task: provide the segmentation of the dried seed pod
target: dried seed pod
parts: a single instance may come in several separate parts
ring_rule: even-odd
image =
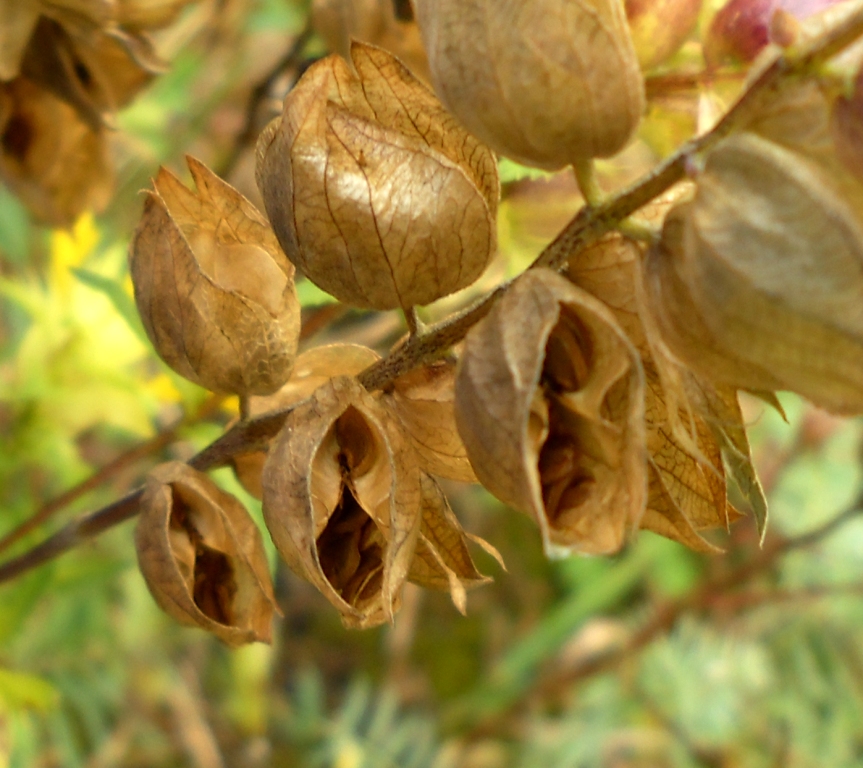
[[[435,89],[443,102],[470,131],[498,152],[528,165],[553,169],[589,158],[611,156],[623,148],[639,123],[644,105],[644,85],[621,0],[534,0],[530,2],[495,3],[490,0],[415,0],[416,17],[426,48]]]
[[[291,568],[316,586],[339,611],[346,627],[369,627],[391,620],[399,605],[400,593],[414,555],[421,514],[419,472],[415,458],[398,431],[387,428],[387,418],[377,402],[354,378],[340,377],[330,380],[291,412],[266,461],[262,480],[264,517],[276,547]]]
[[[0,152],[0,177],[21,199],[37,219],[51,225],[61,227],[71,226],[80,214],[87,209],[99,210],[107,204],[113,188],[113,178],[104,133],[83,121],[71,106],[23,76],[19,76],[14,81],[0,84],[0,134],[2,141]]]
[[[668,359],[649,314],[645,314],[639,285],[641,281],[641,250],[639,245],[615,233],[576,254],[569,263],[568,278],[607,305],[641,355],[645,376],[645,422],[648,457],[648,500],[641,526],[704,552],[716,549],[701,537],[700,530],[726,527],[739,514],[727,502],[723,456],[763,531],[766,520],[766,502],[751,461],[743,420],[733,387],[716,388],[675,365]],[[675,193],[645,213],[659,217],[681,194]]]
[[[187,158],[198,193],[190,191],[166,169],[161,169],[146,200],[143,215],[130,247],[130,266],[138,309],[150,340],[161,358],[181,375],[209,389],[246,395],[274,393],[289,377],[296,353],[300,326],[299,305],[293,281],[294,269],[283,255],[265,219],[244,197],[193,158]]]
[[[484,576],[478,571],[468,551],[467,543],[470,538],[492,553],[502,563],[499,553],[485,541],[466,534],[451,508],[443,492],[434,479],[423,472],[421,476],[422,516],[415,554],[407,579],[423,587],[449,591],[454,604],[462,614],[466,614],[466,590],[490,582],[490,577]]]
[[[748,133],[727,138],[709,155],[693,202],[678,209],[666,222],[661,247],[653,250],[646,264],[648,297],[664,339],[676,357],[707,378],[741,388],[757,390],[791,389],[830,411],[846,414],[863,413],[863,219],[858,206],[848,204],[817,165],[773,142]]]
[[[370,348],[353,344],[332,344],[309,349],[297,357],[289,381],[273,395],[248,397],[247,408],[249,417],[255,417],[271,411],[289,408],[313,394],[315,390],[330,379],[339,376],[354,376],[380,359],[379,355]],[[266,458],[266,450],[232,455],[231,460],[236,476],[246,490],[257,499],[262,498],[261,475]]]
[[[479,277],[495,251],[495,210],[499,192],[496,162],[491,152],[462,130],[431,93],[392,54],[355,41],[350,50],[356,74],[340,56],[330,56],[311,66],[285,100],[283,116],[269,125],[258,141],[258,181],[273,228],[290,260],[318,286],[348,304],[382,310],[426,304],[466,286]]]
[[[390,410],[418,455],[422,469],[432,475],[465,482],[476,482],[476,476],[467,457],[467,453],[456,426],[454,408],[455,360],[442,360],[428,365],[419,367],[395,380],[392,390],[384,394],[381,400]]]
[[[476,325],[467,336],[456,380],[456,419],[471,462],[479,480],[499,499],[533,516],[539,524],[547,551],[562,549],[586,553],[615,552],[639,525],[646,501],[644,410],[644,378],[639,356],[607,306],[550,270],[531,270],[519,278],[486,318]]]
[[[272,616],[277,610],[261,533],[238,499],[218,488],[207,476],[178,461],[158,466],[148,477],[141,504],[135,539],[140,569],[155,600],[165,611],[182,624],[201,627],[233,646],[255,641],[270,642]]]

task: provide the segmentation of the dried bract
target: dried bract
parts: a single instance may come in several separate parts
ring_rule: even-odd
[[[454,360],[441,360],[429,365],[419,367],[395,380],[392,390],[382,395],[382,401],[391,411],[417,453],[423,469],[430,474],[464,482],[476,482],[476,477],[468,459],[466,450],[457,429],[454,408],[454,385],[456,365]]]
[[[245,395],[274,393],[288,378],[295,358],[299,332],[299,306],[293,280],[293,268],[284,257],[265,219],[244,197],[193,158],[187,158],[198,192],[191,192],[167,170],[161,169],[145,202],[143,216],[131,243],[130,264],[136,301],[146,331],[160,357],[181,375],[211,390]]]
[[[325,384],[290,412],[265,464],[262,483],[264,518],[277,549],[292,569],[315,585],[339,611],[346,627],[370,627],[391,620],[399,605],[400,593],[414,556],[421,515],[419,473],[415,458],[397,430],[387,428],[387,418],[377,402],[354,378],[338,377]]]
[[[179,462],[160,465],[149,474],[140,505],[141,512],[135,535],[139,566],[155,600],[165,611],[182,624],[201,627],[233,646],[255,641],[270,642],[272,616],[277,610],[261,533],[238,499],[221,490],[206,476]]]
[[[830,411],[846,414],[863,413],[863,216],[858,201],[843,195],[849,188],[836,186],[821,166],[773,142],[749,133],[726,138],[709,156],[693,202],[680,207],[666,220],[661,247],[653,250],[647,262],[647,287],[652,312],[670,349],[680,360],[710,380],[752,390],[791,389]]]
[[[491,152],[462,130],[431,93],[392,54],[355,41],[350,51],[355,72],[340,56],[330,56],[312,66],[285,100],[283,116],[266,128],[258,143],[258,181],[273,228],[290,260],[317,285],[340,300],[356,306],[383,309],[426,304],[472,283],[483,271],[494,252],[498,182],[496,162]]]
[[[442,490],[432,478],[422,472],[421,479],[422,503],[422,516],[415,554],[408,577],[410,581],[424,587],[449,591],[454,604],[463,615],[466,611],[466,590],[490,582],[490,578],[482,575],[477,569],[466,546],[469,538],[480,542],[483,547],[494,552],[501,563],[499,554],[487,543],[467,535],[454,514]]]
[[[549,270],[532,270],[519,278],[486,318],[476,325],[467,336],[456,380],[456,419],[471,462],[479,480],[499,499],[533,516],[539,525],[546,549],[596,553],[615,552],[639,525],[646,502],[646,468],[644,418],[644,378],[638,354],[606,305]]]
[[[588,158],[609,156],[621,150],[638,126],[644,106],[644,86],[621,0],[534,0],[530,2],[497,3],[490,0],[415,0],[416,17],[426,48],[435,90],[446,105],[468,129],[496,151],[528,165],[554,169]]]

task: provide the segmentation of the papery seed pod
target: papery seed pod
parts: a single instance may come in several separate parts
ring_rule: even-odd
[[[830,126],[834,148],[838,161],[855,179],[859,184],[863,185],[863,67],[862,65],[853,81],[853,87],[849,95],[837,98],[832,106],[830,117]]]
[[[400,596],[415,550],[421,515],[419,473],[415,458],[398,430],[387,429],[387,418],[376,400],[353,378],[338,377],[325,384],[290,413],[265,464],[262,483],[264,517],[275,545],[289,566],[299,575],[312,582],[339,611],[344,625],[359,628],[374,626],[391,620],[399,606]]]
[[[340,56],[331,56],[311,66],[285,100],[283,116],[269,125],[259,140],[257,177],[271,223],[288,257],[311,281],[343,302],[362,307],[386,309],[426,304],[472,283],[484,270],[495,250],[495,215],[499,191],[496,162],[491,152],[462,130],[431,93],[392,54],[355,41],[350,50],[356,74]]]
[[[125,28],[140,30],[151,30],[163,28],[171,23],[185,7],[196,0],[117,0],[116,9],[116,23]]]
[[[296,353],[300,326],[299,305],[293,280],[294,270],[282,253],[265,219],[243,196],[190,156],[187,160],[198,192],[191,192],[163,167],[154,181],[154,190],[147,194],[144,211],[130,247],[130,266],[138,309],[148,335],[160,357],[180,375],[211,390],[245,395],[274,393],[289,377]]]
[[[539,524],[547,551],[563,550],[587,553],[614,553],[640,524],[646,498],[644,410],[644,379],[639,355],[606,306],[552,271],[535,269],[524,274],[467,337],[456,380],[456,419],[471,462],[480,482],[498,498],[533,517]]]
[[[421,473],[422,510],[421,523],[415,553],[408,576],[410,581],[424,587],[449,591],[454,604],[462,614],[466,614],[466,590],[490,582],[490,577],[484,576],[478,571],[468,551],[467,542],[471,539],[493,554],[503,566],[502,560],[496,550],[483,540],[467,535],[453,512],[442,490],[429,475]]]
[[[494,150],[527,165],[553,169],[590,158],[611,156],[624,147],[639,123],[644,106],[644,86],[621,0],[539,0],[501,3],[490,0],[415,0],[416,18],[425,44],[436,92],[461,123]]]
[[[716,388],[670,361],[650,315],[645,312],[641,288],[641,245],[615,233],[578,252],[571,258],[567,277],[607,305],[641,355],[645,376],[645,423],[648,458],[648,503],[640,526],[666,536],[697,550],[715,552],[715,548],[701,537],[701,530],[726,527],[739,514],[726,500],[725,463],[750,505],[762,531],[766,518],[766,502],[750,459],[750,449],[734,388]],[[660,220],[674,200],[680,200],[683,190],[676,190],[653,204],[641,214]]]
[[[421,366],[395,380],[392,389],[381,397],[382,403],[388,407],[418,455],[422,469],[432,475],[465,482],[476,482],[476,476],[467,457],[467,453],[456,426],[454,408],[455,393],[454,389],[456,365],[454,360],[441,360],[429,365]]]
[[[283,387],[271,395],[249,397],[247,403],[248,417],[255,417],[271,411],[288,408],[311,396],[315,390],[332,378],[339,376],[354,376],[380,359],[379,355],[370,348],[354,344],[332,344],[309,349],[297,357],[290,378]],[[249,493],[260,500],[262,496],[261,477],[267,453],[264,449],[252,452],[236,454],[230,458],[238,480]]]
[[[626,13],[634,45],[640,65],[645,70],[656,66],[671,57],[681,46],[693,30],[698,19],[703,0],[625,0]]]
[[[272,616],[277,610],[261,533],[238,499],[220,489],[205,475],[178,461],[159,466],[149,474],[140,505],[141,510],[135,536],[139,566],[153,596],[162,609],[182,624],[202,628],[214,634],[229,645],[235,646],[254,641],[270,642]]]
[[[789,389],[834,412],[848,414],[863,412],[863,217],[859,208],[847,203],[816,164],[774,143],[749,133],[728,137],[710,153],[693,202],[678,209],[667,219],[660,247],[653,250],[646,264],[648,297],[664,339],[675,356],[711,380],[753,390]]]
[[[21,199],[36,218],[50,225],[61,227],[70,227],[82,212],[89,209],[100,210],[108,203],[113,187],[113,177],[104,132],[83,121],[71,106],[23,76],[19,76],[13,82],[0,84],[0,177]]]

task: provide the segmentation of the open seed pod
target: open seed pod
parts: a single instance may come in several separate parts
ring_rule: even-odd
[[[375,399],[353,378],[335,377],[291,411],[265,465],[262,482],[264,517],[275,545],[290,567],[317,587],[339,611],[345,626],[364,628],[390,621],[399,606],[401,589],[410,569],[421,519],[419,470],[413,452],[405,445],[398,429],[388,429],[386,416]]]
[[[484,320],[480,321],[467,336],[456,380],[456,420],[478,480],[502,501],[534,517],[540,526],[546,551],[616,552],[641,522],[647,496],[644,418],[644,377],[638,353],[606,306],[552,271],[535,269],[520,277]]]
[[[644,84],[621,0],[538,0],[502,3],[491,0],[415,0],[416,18],[424,41],[436,92],[462,124],[494,150],[527,165],[553,169],[594,157],[611,156],[623,148],[639,123],[644,105]]]
[[[669,360],[649,314],[645,314],[640,290],[642,246],[615,233],[580,251],[571,259],[567,277],[607,305],[640,353],[645,373],[645,422],[648,462],[648,500],[641,526],[698,550],[716,551],[700,534],[707,529],[725,528],[740,515],[726,500],[725,463],[750,505],[762,532],[766,519],[766,502],[751,461],[748,441],[734,387],[716,387]],[[661,200],[658,208],[667,209],[671,202]],[[648,210],[647,216],[662,212]]]
[[[790,389],[833,412],[845,414],[863,413],[863,214],[838,192],[818,165],[772,141],[747,133],[726,138],[708,157],[693,202],[677,208],[667,219],[661,245],[652,251],[645,266],[649,307],[669,348],[680,360],[707,379],[741,388],[756,390]]]
[[[352,67],[339,56],[332,55],[311,66],[286,98],[282,117],[272,122],[259,138],[257,177],[271,223],[287,256],[311,281],[343,302],[359,307],[386,309],[426,304],[473,283],[485,268],[495,251],[495,217],[499,190],[496,161],[492,153],[462,129],[437,100],[393,55],[372,46],[354,42],[351,47]]]
[[[141,513],[134,536],[140,569],[156,602],[170,615],[182,624],[201,627],[233,646],[255,641],[270,642],[272,616],[277,610],[261,533],[239,500],[220,489],[205,475],[180,462],[173,462],[159,466],[149,474],[140,505]]]
[[[249,397],[247,403],[248,416],[253,418],[269,412],[291,407],[312,395],[315,390],[330,379],[339,376],[355,376],[378,360],[379,356],[370,348],[354,344],[332,344],[309,349],[298,356],[288,382],[272,395]],[[265,450],[232,455],[231,462],[237,478],[248,492],[256,498],[262,499],[261,477],[267,454]]]
[[[147,193],[143,215],[130,246],[130,267],[138,309],[148,335],[160,357],[180,375],[211,390],[245,395],[274,393],[289,377],[296,353],[300,326],[300,309],[293,280],[294,270],[280,249],[266,220],[242,195],[190,156],[187,161],[198,191],[189,191],[176,177],[162,167],[154,182],[154,190]]]

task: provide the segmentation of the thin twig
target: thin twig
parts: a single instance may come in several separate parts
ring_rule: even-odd
[[[310,23],[307,21],[305,26],[288,50],[256,85],[250,93],[245,112],[246,117],[244,127],[236,137],[229,154],[216,170],[218,175],[224,178],[228,177],[236,165],[244,149],[256,140],[261,128],[259,124],[259,112],[261,104],[267,99],[276,81],[287,71],[299,65],[302,61],[302,54],[313,33]]]
[[[530,267],[562,268],[572,254],[595,242],[632,214],[684,178],[691,159],[708,150],[734,130],[744,126],[782,83],[815,68],[863,35],[863,0],[859,0],[841,23],[823,35],[777,57],[755,80],[711,131],[681,147],[676,153],[630,187],[609,197],[599,206],[582,208],[552,243],[548,245]],[[444,354],[449,348],[463,339],[471,327],[484,317],[508,288],[507,283],[498,287],[469,308],[429,328],[426,333],[412,337],[386,357],[359,374],[358,379],[368,390],[386,389],[399,376]],[[111,505],[71,523],[31,551],[0,565],[0,583],[11,579],[118,523],[136,515],[139,490]],[[237,453],[263,449],[278,432],[291,409],[284,409],[239,423],[191,459],[189,465],[201,472],[223,466]]]

